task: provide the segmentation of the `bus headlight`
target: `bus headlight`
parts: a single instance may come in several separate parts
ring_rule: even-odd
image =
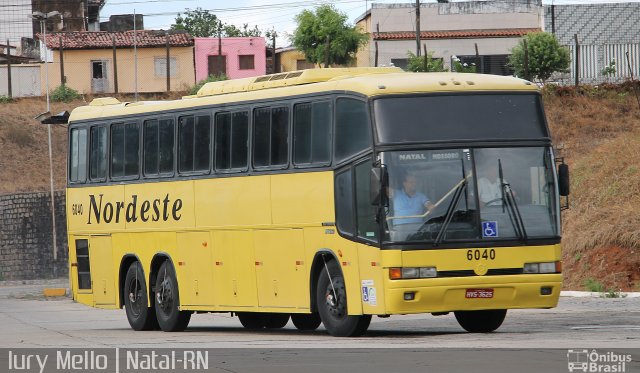
[[[437,271],[436,267],[394,267],[389,269],[389,278],[393,280],[400,279],[409,279],[426,278],[430,278],[437,277]]]
[[[561,273],[561,262],[558,261],[556,262],[528,263],[524,264],[523,273],[527,274],[550,273]]]

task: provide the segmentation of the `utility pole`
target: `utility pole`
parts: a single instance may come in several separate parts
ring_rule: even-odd
[[[11,100],[12,96],[12,87],[11,66],[11,52],[10,41],[11,40],[7,39],[7,46],[6,50],[7,62],[7,78],[8,88],[7,86],[8,92],[8,96]]]
[[[575,44],[575,57],[576,55],[575,64],[575,87],[579,87],[579,72],[580,62],[579,43],[577,34],[574,34]]]
[[[273,73],[277,73],[279,72],[278,65],[276,59],[276,40],[277,34],[276,32],[273,28],[271,33],[272,41],[272,57]]]
[[[114,79],[114,88],[116,95],[118,92],[118,74],[117,61],[116,42],[115,37],[116,36],[112,35],[113,55],[113,59]]]
[[[217,32],[218,36],[218,55],[217,59],[218,61],[218,69],[221,70],[223,69],[222,64],[222,42],[221,38],[222,28],[222,24],[220,20],[218,22]],[[224,73],[226,74],[226,67]]]
[[[170,40],[169,33],[167,30],[166,35],[166,91],[170,93]]]
[[[134,76],[135,96],[135,100],[137,103],[138,99],[138,82],[137,53],[137,40],[136,19],[136,12],[134,8],[134,18],[133,22],[134,28]]]
[[[421,46],[420,35],[421,31],[420,30],[420,0],[416,0],[416,7],[415,11],[416,15],[416,56],[420,57],[421,56],[421,52],[420,50]]]
[[[59,38],[59,44],[60,64],[60,73],[61,85],[64,85],[66,82],[64,70],[64,57],[63,40],[61,35]]]
[[[378,43],[376,40],[375,45],[375,50],[374,63],[374,67],[378,67],[378,62],[379,52],[378,47]],[[379,23],[377,23],[376,26],[376,31],[379,37]]]
[[[524,79],[530,81],[529,66],[528,46],[526,40],[523,40],[524,54]]]

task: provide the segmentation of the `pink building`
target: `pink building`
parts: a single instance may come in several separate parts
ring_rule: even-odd
[[[195,44],[195,58],[196,82],[204,79],[209,75],[218,75],[223,72],[228,78],[232,79],[266,75],[266,46],[264,37],[236,37],[222,38],[222,59],[218,55],[218,38],[212,37],[207,38],[194,38]]]

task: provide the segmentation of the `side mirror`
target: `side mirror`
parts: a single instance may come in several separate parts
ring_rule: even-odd
[[[370,196],[371,204],[378,206],[386,203],[386,195],[385,191],[388,185],[388,175],[385,167],[372,167],[370,175]]]
[[[558,172],[559,194],[562,196],[569,196],[570,192],[570,187],[569,168],[567,164],[562,163],[558,167]]]

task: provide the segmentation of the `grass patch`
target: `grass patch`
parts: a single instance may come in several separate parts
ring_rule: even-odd
[[[0,96],[0,104],[4,104],[13,102],[13,99],[7,96],[1,95]]]
[[[592,292],[596,292],[601,293],[605,291],[604,289],[605,289],[604,285],[600,282],[592,278],[588,278],[585,282],[585,285],[586,289]]]
[[[17,125],[12,125],[7,131],[5,136],[8,141],[16,145],[21,148],[29,146],[34,142],[33,137],[29,129],[25,127]]]

